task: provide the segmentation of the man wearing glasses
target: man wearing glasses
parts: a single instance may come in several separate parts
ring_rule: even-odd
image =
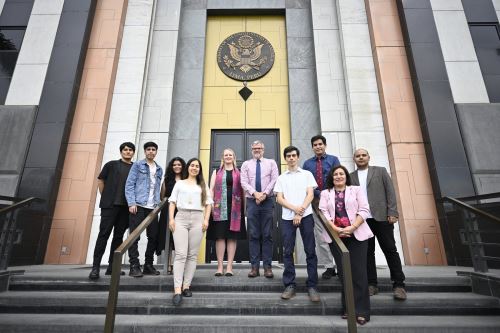
[[[272,246],[272,226],[274,205],[273,190],[279,174],[276,162],[272,159],[263,158],[265,146],[261,140],[255,140],[251,146],[253,158],[244,162],[241,168],[241,184],[245,193],[246,198],[247,216],[249,240],[249,249],[251,268],[248,277],[253,278],[260,275],[259,268],[262,259],[264,270],[264,276],[267,278],[273,278],[273,274],[271,266],[273,249]],[[262,243],[262,252],[261,249],[261,241]]]

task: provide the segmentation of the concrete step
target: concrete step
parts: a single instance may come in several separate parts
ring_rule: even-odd
[[[103,276],[97,281],[90,281],[87,276],[89,272],[81,270],[83,274],[75,276],[27,275],[15,275],[10,278],[9,290],[16,291],[105,291],[109,290],[110,276]],[[283,288],[281,277],[281,272],[277,271],[274,279],[268,279],[262,276],[250,280],[246,275],[247,271],[237,271],[234,277],[215,277],[209,272],[201,270],[195,276],[192,284],[198,291],[231,292],[281,292]],[[407,292],[471,292],[470,278],[466,276],[445,277],[408,277],[406,281]],[[120,291],[171,291],[173,287],[173,276],[145,276],[141,278],[134,278],[127,276],[122,276],[120,280]],[[341,288],[338,277],[327,280],[319,279],[318,288],[320,292],[340,292]],[[383,292],[388,292],[392,290],[392,284],[389,278],[381,277],[379,281],[379,289]],[[296,280],[299,291],[306,292],[305,282],[306,276],[298,276]]]
[[[346,321],[337,316],[203,316],[181,315],[171,316],[117,315],[114,333],[155,333],[159,332],[172,333],[319,333],[347,332]],[[500,317],[468,316],[372,316],[370,322],[366,325],[358,328],[358,332],[383,333],[441,333],[445,332],[462,333],[499,333]],[[0,314],[0,331],[4,333],[35,333],[47,332],[56,333],[102,332],[104,325],[104,315],[51,314],[47,315],[37,314]]]
[[[118,301],[117,314],[138,314],[159,315],[163,314],[222,315],[329,315],[340,314],[341,310],[340,293],[322,293],[320,303],[311,303],[306,293],[298,293],[296,297],[286,302],[280,298],[280,293],[226,292],[222,293],[212,292],[200,292],[193,289],[193,298],[185,298],[181,307],[174,307],[171,302],[172,292],[120,292]],[[373,315],[485,315],[500,315],[500,306],[498,298],[470,293],[410,293],[407,301],[400,301],[394,300],[391,293],[381,293],[371,298],[371,310]],[[104,292],[70,292],[50,291],[32,292],[11,291],[0,294],[0,313],[44,313],[105,314],[108,294]]]

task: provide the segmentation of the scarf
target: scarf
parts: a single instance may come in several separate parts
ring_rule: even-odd
[[[233,185],[232,186],[232,202],[230,219],[227,216],[227,195],[226,172],[222,166],[216,174],[214,189],[214,200],[213,221],[219,221],[230,220],[230,230],[236,232],[240,231],[241,223],[241,215],[242,193],[243,193],[240,180],[240,173],[236,168],[232,170]]]

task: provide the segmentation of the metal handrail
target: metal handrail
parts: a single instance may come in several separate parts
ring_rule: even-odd
[[[119,288],[123,254],[126,252],[139,237],[142,232],[147,228],[158,215],[167,202],[167,198],[164,198],[160,203],[139,225],[114,252],[113,257],[112,271],[109,291],[104,331],[106,333],[111,333],[114,331],[114,327]]]
[[[0,209],[0,220],[5,216],[5,220],[0,231],[0,271],[8,269],[12,248],[20,239],[20,234],[18,230],[16,230],[16,223],[15,214],[18,209],[28,206],[35,201],[40,201],[41,199],[34,197],[30,197],[25,199],[6,196],[0,196],[0,200],[13,202],[13,203],[4,208]],[[18,233],[18,240],[14,240],[15,234]]]
[[[458,199],[450,197],[443,197],[442,202],[447,201],[456,206],[461,208],[460,213],[464,220],[465,227],[461,236],[463,245],[468,245],[470,252],[474,270],[476,272],[488,273],[488,266],[487,261],[499,261],[500,258],[485,255],[484,246],[499,245],[482,242],[481,237],[481,232],[479,229],[478,217],[486,218],[487,220],[492,221],[500,225],[500,218],[468,204],[460,200],[479,200],[489,198],[496,197],[498,193],[489,193],[491,194],[481,195],[474,197],[470,197]]]
[[[29,197],[31,198],[24,199],[20,199],[21,201],[16,202],[2,209],[0,209],[0,216],[9,212],[17,209],[30,204],[34,201],[39,199],[35,197]],[[4,199],[9,197],[4,197],[3,195],[0,199],[0,200],[9,201],[14,201],[20,198],[15,198],[11,197],[9,198],[11,199]]]
[[[496,192],[492,193],[484,194],[473,196],[456,198],[456,199],[461,201],[480,200],[496,198],[500,198],[500,192]],[[449,197],[444,197],[447,198]]]
[[[472,212],[477,215],[487,218],[498,223],[500,223],[500,218],[476,208],[457,199],[450,197],[445,196],[447,197],[443,197],[443,201],[449,201],[461,207],[466,209],[471,212]]]
[[[313,201],[312,206],[317,216],[320,220],[328,234],[337,248],[342,254],[343,282],[344,292],[348,318],[347,317],[348,329],[348,333],[357,333],[357,326],[355,310],[353,287],[351,264],[350,255],[348,250],[338,235],[334,230],[329,222],[319,208],[319,201],[316,197]]]

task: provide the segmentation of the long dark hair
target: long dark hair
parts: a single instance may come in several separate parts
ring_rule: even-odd
[[[341,169],[345,172],[346,176],[346,186],[351,186],[352,184],[350,174],[346,167],[342,165],[338,165],[333,167],[332,168],[328,174],[326,181],[325,188],[330,189],[334,188],[333,175],[335,171],[336,170],[340,168]]]
[[[175,185],[176,179],[176,175],[173,169],[174,162],[180,162],[182,168],[181,171],[181,179],[184,179],[184,171],[186,168],[186,162],[180,157],[175,157],[170,160],[166,169],[165,176],[165,186],[167,190],[167,192],[172,190],[174,185]],[[167,196],[170,196],[170,193],[167,193]]]
[[[203,175],[202,165],[200,160],[197,158],[192,158],[186,163],[186,167],[183,171],[183,179],[187,179],[189,174],[188,169],[191,163],[195,161],[197,161],[199,165],[199,172],[197,176],[196,177],[197,184],[201,187],[202,192],[201,199],[201,203],[202,207],[205,206],[207,196],[206,189],[206,184]]]

